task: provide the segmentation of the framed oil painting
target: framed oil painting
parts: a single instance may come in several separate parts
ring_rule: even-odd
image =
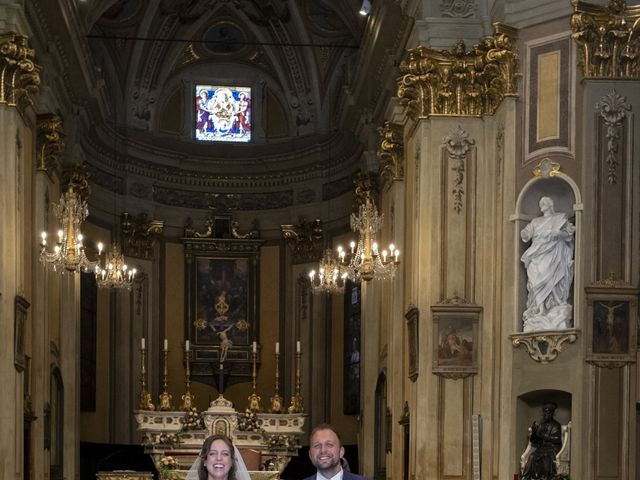
[[[27,314],[30,303],[25,298],[18,295],[15,298],[14,307],[15,305],[14,318],[14,364],[17,371],[22,373],[25,369],[26,364],[25,347],[25,326],[27,319]]]
[[[347,281],[345,288],[344,303],[344,359],[343,382],[343,413],[346,415],[356,415],[360,413],[360,368],[361,364],[360,345],[361,319],[360,315],[361,295],[360,282]]]
[[[414,382],[418,379],[419,351],[419,310],[411,305],[405,316],[407,323],[407,334],[408,344],[409,362],[408,375],[411,381]]]
[[[192,364],[192,376],[194,380],[220,387],[220,370],[224,371],[225,385],[251,380],[251,346],[259,337],[258,298],[258,269],[261,240],[255,239],[217,238],[212,236],[183,238],[185,250],[185,303],[185,336],[190,340],[193,353]]]
[[[588,309],[586,326],[587,362],[600,367],[611,368],[621,367],[636,361],[636,345],[638,306],[638,290],[626,282],[611,280],[596,283],[586,287]]]
[[[478,369],[479,335],[479,324],[482,307],[473,304],[457,297],[453,297],[431,307],[433,319],[433,373],[448,378],[463,378],[477,373]]]

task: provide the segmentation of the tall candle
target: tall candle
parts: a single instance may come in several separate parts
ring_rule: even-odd
[[[188,339],[185,342],[185,351],[187,351],[188,352],[190,348],[190,343]]]
[[[253,353],[257,353],[257,345],[256,341],[253,341],[252,346],[252,351]]]
[[[296,341],[296,353],[300,353],[301,351],[301,345],[300,341]]]
[[[164,350],[167,351],[168,351],[168,339],[165,338],[164,341]]]
[[[145,339],[143,336],[141,339],[141,349],[144,350],[145,350]]]
[[[279,354],[279,342],[276,342],[275,347],[275,353],[278,354]]]

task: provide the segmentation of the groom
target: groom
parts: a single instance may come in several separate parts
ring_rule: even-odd
[[[329,424],[320,424],[313,429],[311,433],[309,454],[311,462],[317,469],[317,473],[304,480],[365,480],[363,476],[356,475],[342,469],[341,460],[344,454],[344,449],[336,431]]]

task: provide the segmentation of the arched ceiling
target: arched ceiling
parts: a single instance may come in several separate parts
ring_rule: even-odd
[[[231,154],[238,159],[269,158],[285,149],[290,153],[314,143],[338,129],[335,109],[341,89],[348,84],[349,67],[356,57],[364,23],[355,1],[319,0],[294,2],[283,0],[221,0],[215,1],[165,0],[154,2],[139,0],[119,0],[110,2],[97,2],[88,9],[88,18],[94,19],[87,36],[94,67],[104,79],[107,116],[104,120],[111,127],[141,142],[152,143],[155,147],[205,158],[227,158]],[[194,83],[235,84],[254,87],[254,141],[249,145],[200,145],[192,140],[190,94]]]
[[[308,210],[309,204],[332,213],[328,216],[347,218],[349,214],[324,206],[338,197],[347,197],[352,188],[351,178],[362,162],[362,151],[371,148],[371,141],[358,133],[363,120],[375,131],[373,113],[389,95],[379,78],[388,77],[411,25],[396,3],[382,6],[387,27],[359,14],[360,0],[33,0],[27,3],[28,15],[38,19],[42,28],[33,35],[50,73],[50,82],[61,103],[59,110],[66,112],[65,127],[82,147],[82,158],[89,164],[94,191],[92,212],[99,211],[112,191],[126,198],[125,203],[150,212],[161,210],[178,224],[187,210],[212,211],[229,205],[236,210]],[[251,144],[205,143],[194,140],[195,85],[199,84],[251,86],[252,92],[253,135]]]

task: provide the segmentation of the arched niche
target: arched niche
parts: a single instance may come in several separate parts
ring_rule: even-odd
[[[522,333],[523,325],[522,315],[526,307],[527,295],[527,273],[521,258],[526,249],[530,246],[530,242],[523,242],[520,233],[529,223],[532,219],[542,215],[539,204],[540,200],[543,196],[549,197],[553,200],[555,212],[565,213],[571,222],[576,228],[574,242],[574,273],[572,286],[568,301],[573,306],[572,323],[572,328],[579,328],[580,310],[580,302],[576,300],[581,287],[580,262],[582,211],[582,202],[579,190],[572,178],[559,171],[559,165],[545,158],[536,170],[540,171],[542,165],[552,165],[551,170],[542,167],[542,172],[527,182],[519,194],[516,204],[516,212],[511,218],[514,224],[514,230],[516,250],[515,260],[516,276],[517,314],[514,320],[514,330]]]
[[[515,465],[519,467],[520,461],[520,457],[527,447],[528,441],[528,429],[534,421],[539,424],[542,417],[542,408],[545,403],[550,402],[556,403],[557,407],[554,413],[554,418],[562,425],[568,424],[572,419],[572,394],[566,391],[553,389],[542,389],[525,392],[517,397],[516,410],[516,436],[514,456]]]

